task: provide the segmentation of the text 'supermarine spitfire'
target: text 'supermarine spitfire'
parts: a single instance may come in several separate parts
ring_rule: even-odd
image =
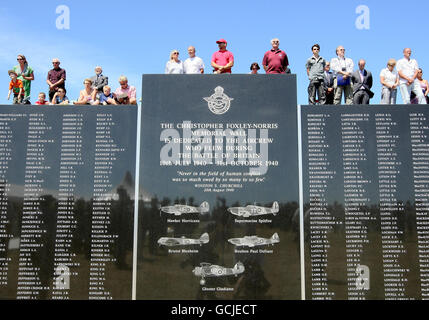
[[[265,215],[271,214],[276,215],[279,211],[279,205],[277,201],[275,201],[272,206],[271,208],[268,208],[260,206],[252,205],[248,205],[245,207],[232,207],[227,209],[230,213],[239,216],[246,217]]]
[[[246,236],[242,238],[233,238],[228,240],[230,243],[238,247],[240,246],[244,246],[251,247],[269,245],[273,245],[280,242],[280,239],[277,233],[276,234],[275,232],[271,238],[264,238],[256,236]]]
[[[176,204],[172,206],[165,206],[160,208],[161,211],[170,214],[177,216],[179,216],[183,214],[192,213],[204,213],[209,212],[209,206],[208,202],[204,201],[199,207],[195,207],[187,205]]]
[[[240,262],[237,262],[233,268],[228,268],[210,264],[211,263],[201,263],[199,267],[195,267],[193,270],[194,275],[202,278],[200,282],[201,286],[205,284],[205,277],[214,277],[233,276],[237,276],[245,271],[244,265]]]
[[[204,233],[199,239],[190,239],[185,237],[177,238],[167,237],[163,237],[158,240],[158,244],[160,245],[169,246],[196,245],[200,245],[200,246],[209,242],[209,237],[208,233]]]

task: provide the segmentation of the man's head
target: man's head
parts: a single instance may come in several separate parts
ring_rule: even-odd
[[[320,47],[319,44],[316,44],[312,46],[312,51],[315,56],[318,56],[320,51]]]
[[[122,75],[122,76],[119,77],[119,83],[122,89],[126,89],[128,86],[128,81],[127,77]]]
[[[195,56],[195,48],[193,46],[189,46],[188,49],[188,53],[190,58],[196,57]]]
[[[111,90],[110,86],[106,85],[103,87],[103,92],[105,96],[109,96],[111,91]]]
[[[221,39],[215,42],[218,44],[220,50],[226,50],[227,45],[227,41],[225,39]]]
[[[359,68],[362,72],[365,68],[366,62],[364,59],[360,59],[358,63]]]
[[[11,80],[15,81],[17,78],[17,73],[13,70],[9,70],[8,73],[11,79]]]
[[[279,48],[279,44],[280,42],[278,38],[275,38],[271,40],[271,44],[273,49],[276,50]]]
[[[97,66],[96,65],[95,70],[96,75],[98,75],[102,73],[102,67],[101,66]]]
[[[55,58],[52,60],[52,62],[54,69],[58,69],[60,64],[60,63],[59,59]]]
[[[410,48],[405,48],[403,51],[404,56],[406,59],[410,59],[411,55],[412,52]]]
[[[330,63],[328,60],[325,65],[325,69],[324,70],[328,72],[330,71]]]
[[[345,50],[343,46],[339,46],[336,48],[336,52],[337,56],[342,57],[344,57],[345,53]]]

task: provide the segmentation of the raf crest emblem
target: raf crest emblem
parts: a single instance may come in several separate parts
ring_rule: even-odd
[[[208,102],[208,106],[211,112],[215,114],[220,115],[225,113],[229,110],[231,103],[232,100],[234,100],[233,98],[229,98],[225,93],[224,95],[224,88],[223,88],[219,86],[215,88],[215,92],[212,96],[208,97],[205,97],[204,100]]]

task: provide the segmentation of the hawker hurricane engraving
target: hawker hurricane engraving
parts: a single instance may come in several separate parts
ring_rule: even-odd
[[[209,206],[208,202],[204,201],[199,207],[195,207],[187,205],[176,204],[172,206],[165,206],[160,208],[161,211],[170,214],[177,216],[179,216],[183,214],[192,213],[205,213],[209,212]]]
[[[230,243],[238,247],[240,246],[244,246],[251,247],[269,245],[273,245],[280,242],[280,239],[277,233],[274,233],[272,237],[270,238],[264,238],[256,236],[246,236],[242,238],[232,238],[227,241],[230,242]]]
[[[199,239],[192,239],[184,237],[177,238],[169,237],[163,237],[158,240],[158,244],[160,245],[169,246],[178,246],[195,245],[199,245],[201,246],[209,242],[209,237],[208,233],[204,233]]]
[[[193,272],[195,276],[201,277],[200,284],[203,285],[206,283],[205,278],[210,277],[238,276],[238,275],[244,273],[245,269],[244,265],[239,261],[233,268],[228,268],[210,264],[211,263],[201,263],[199,267],[195,267],[192,272]]]
[[[248,205],[245,207],[232,207],[227,209],[230,213],[238,216],[247,217],[266,215],[272,214],[275,215],[279,212],[279,205],[277,201],[275,201],[272,206],[271,208],[268,208],[260,206],[252,205]]]

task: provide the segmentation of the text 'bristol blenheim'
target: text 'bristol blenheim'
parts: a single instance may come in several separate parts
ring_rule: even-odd
[[[184,121],[177,124],[167,123],[162,123],[161,128],[160,141],[164,143],[160,151],[160,165],[165,166],[187,166],[191,165],[202,166],[208,165],[229,166],[244,166],[249,167],[249,174],[262,175],[267,173],[269,166],[278,166],[277,161],[270,161],[268,156],[269,152],[269,145],[273,143],[274,139],[269,137],[269,131],[278,129],[279,125],[275,123],[193,123],[190,121]]]

